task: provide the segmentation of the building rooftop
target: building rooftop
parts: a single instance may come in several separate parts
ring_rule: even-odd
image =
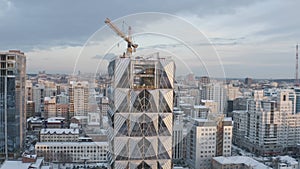
[[[206,109],[207,107],[203,105],[194,105],[194,109]]]
[[[224,165],[229,164],[244,164],[248,166],[250,166],[254,169],[268,169],[269,167],[265,165],[264,164],[257,161],[250,157],[242,156],[234,156],[228,157],[220,156],[218,157],[214,157],[213,160],[217,161],[219,163]]]
[[[292,165],[296,165],[299,163],[296,161],[297,160],[291,157],[286,155],[287,156],[278,156],[278,158],[279,158],[281,163],[284,163]],[[275,158],[277,157],[272,157]]]
[[[50,129],[52,128],[49,128],[45,129],[41,129],[40,134],[79,134],[79,129],[73,128],[75,129],[68,129],[60,128],[56,128]]]
[[[108,146],[108,142],[37,142],[35,146],[92,146],[96,145],[103,146]]]
[[[5,161],[0,168],[1,169],[28,169],[31,165],[31,163],[24,163],[21,161]]]

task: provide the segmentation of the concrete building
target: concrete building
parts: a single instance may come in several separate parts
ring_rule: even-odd
[[[231,84],[230,84],[228,85],[227,86],[227,100],[234,100],[242,95],[240,91],[239,92],[240,88],[238,87],[236,87]]]
[[[44,118],[55,117],[57,116],[56,109],[56,97],[54,96],[52,97],[45,97],[44,100]]]
[[[27,118],[35,116],[35,103],[32,101],[27,101],[26,108],[26,118]]]
[[[194,119],[193,126],[192,124],[191,130],[187,137],[187,159],[186,161],[190,168],[195,169],[210,169],[211,167],[212,158],[218,156],[231,156],[232,134],[232,122],[231,118],[225,118],[221,115],[212,119]]]
[[[31,81],[30,80],[26,80],[26,97],[27,95],[26,101],[33,101],[33,93],[32,89],[33,85]]]
[[[59,117],[64,117],[65,119],[69,119],[69,105],[67,104],[56,104],[56,116]]]
[[[218,110],[219,112],[218,103],[216,101],[212,100],[201,100],[201,105],[202,103],[205,107],[209,108],[209,112],[212,113],[219,113]]]
[[[32,89],[33,96],[33,100],[35,104],[35,113],[42,116],[43,118],[44,106],[44,102],[45,94],[44,92],[45,88],[43,84],[35,84]]]
[[[226,112],[227,104],[227,91],[224,84],[220,82],[216,83],[204,84],[200,87],[202,87],[202,91],[201,96],[202,100],[212,100],[218,103],[217,112],[218,113],[222,113]]]
[[[19,153],[23,145],[26,127],[26,94],[25,90],[26,80],[26,57],[23,52],[18,51],[14,50],[9,51],[0,53],[0,125],[0,158],[5,159],[18,157],[20,155]]]
[[[45,158],[45,161],[50,162],[55,162],[53,163],[61,162],[68,163],[66,162],[79,163],[85,163],[83,162],[92,163],[98,163],[107,162],[107,158],[108,144],[107,142],[37,142],[35,146],[36,154]]]
[[[254,99],[248,99],[248,110],[244,111],[234,111],[233,116],[234,123],[235,127],[234,132],[234,143],[241,147],[247,148],[250,152],[256,153],[260,155],[270,155],[285,154],[289,152],[292,153],[300,142],[299,141],[300,137],[298,132],[296,132],[300,130],[300,115],[293,113],[294,107],[292,98],[294,98],[289,95],[294,93],[289,90],[282,90],[278,92],[278,96],[275,100],[271,100],[267,98],[261,97],[261,94],[254,96]]]
[[[110,151],[109,164],[111,168],[151,168],[155,169],[159,168],[172,169],[172,148],[173,108],[173,102],[175,65],[173,60],[169,58],[163,58],[158,54],[147,57],[133,57],[135,58],[122,57],[116,58],[109,63],[108,71],[112,81],[109,94],[109,99],[111,107],[109,111],[108,116],[110,127],[108,131],[109,135]]]
[[[78,82],[72,81],[70,82],[69,91],[69,107],[70,117],[77,116],[87,116],[88,110],[89,88],[89,83],[86,81]]]
[[[183,146],[184,139],[183,132],[184,127],[183,118],[184,114],[183,111],[177,110],[174,109],[174,116],[173,133],[173,145],[172,158],[174,162],[180,162],[181,159],[182,161],[184,157]]]
[[[209,113],[210,113],[210,109],[207,107],[203,105],[194,105],[194,108],[192,118],[201,118],[205,119],[207,118]]]

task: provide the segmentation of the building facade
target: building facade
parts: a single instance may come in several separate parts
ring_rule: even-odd
[[[87,81],[77,82],[72,81],[71,83],[70,81],[69,94],[69,104],[70,118],[74,116],[87,116],[88,111],[89,95],[89,85]]]
[[[296,94],[290,90],[286,89],[278,92],[276,99],[270,100],[270,98],[255,97],[248,100],[248,109],[245,111],[233,111],[234,129],[234,143],[241,147],[245,148],[254,153],[261,155],[274,155],[285,154],[290,151],[291,152],[295,149],[300,142],[299,141],[300,137],[299,133],[300,127],[300,115],[294,111],[294,99],[290,99],[295,97],[290,95]]]
[[[187,137],[187,150],[186,161],[190,168],[195,169],[211,169],[212,158],[218,156],[231,156],[232,134],[232,122],[231,118],[224,118],[221,116],[215,119],[194,119],[191,129]]]
[[[108,68],[109,74],[112,80],[109,97],[111,107],[108,113],[108,117],[110,125],[109,132],[110,151],[109,162],[110,168],[159,168],[172,169],[172,143],[173,103],[175,62],[169,58],[160,58],[158,55],[145,58],[140,57],[130,58],[126,57],[115,58],[115,60],[111,61]]]
[[[7,52],[0,53],[0,117],[0,157],[8,159],[9,158],[15,158],[18,154],[23,144],[25,134],[26,126],[26,95],[25,91],[26,79],[26,56],[20,51],[11,50]]]
[[[49,162],[50,161],[55,163],[56,162],[63,162],[68,163],[66,162],[79,163],[84,163],[85,161],[88,163],[100,163],[107,162],[107,157],[108,143],[106,142],[37,142],[35,146],[35,150],[37,155],[45,158],[45,161]]]

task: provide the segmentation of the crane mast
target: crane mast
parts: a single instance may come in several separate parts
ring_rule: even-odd
[[[122,38],[127,42],[127,48],[126,55],[127,57],[131,57],[132,56],[132,52],[135,52],[137,47],[139,46],[137,44],[133,44],[131,36],[131,27],[129,27],[128,34],[128,36],[125,35],[117,26],[113,24],[109,18],[106,18],[105,23],[106,24],[118,35]]]

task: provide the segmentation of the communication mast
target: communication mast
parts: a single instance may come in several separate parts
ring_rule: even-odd
[[[298,72],[298,43],[296,46],[296,70],[295,77],[296,75],[295,80],[295,85],[298,86],[299,86]]]

